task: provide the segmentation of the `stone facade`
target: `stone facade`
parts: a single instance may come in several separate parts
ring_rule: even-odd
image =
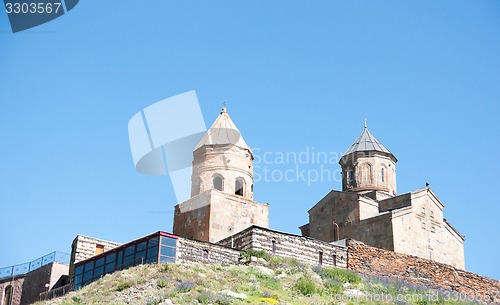
[[[2,293],[2,299],[0,299],[0,304],[4,305],[6,290],[8,286],[12,286],[13,290],[12,299],[12,305],[26,305],[31,304],[40,300],[40,294],[48,290],[57,289],[67,283],[68,279],[69,265],[53,262],[32,271],[22,276],[18,276],[13,278],[6,278],[0,281],[0,289]],[[49,284],[48,289],[44,285]]]
[[[253,201],[253,184],[254,182],[252,161],[254,156],[249,148],[243,148],[233,145],[204,145],[193,152],[193,163],[192,186],[191,197],[195,196],[206,191],[214,188],[213,181],[214,177],[219,176],[222,180],[222,191],[229,194],[236,194],[236,183],[237,179],[241,179],[242,183],[241,185],[242,189],[241,196]]]
[[[258,203],[240,196],[226,194],[218,190],[212,189],[192,198],[191,199],[176,206],[175,211],[174,234],[197,240],[215,242],[253,225],[268,227],[268,205]]]
[[[21,303],[21,298],[23,290],[23,287],[25,279],[25,275],[23,276],[19,276],[11,278],[7,278],[0,280],[0,289],[1,295],[0,304],[2,305],[7,304],[7,299],[10,293],[11,305],[20,305],[26,303]]]
[[[301,236],[274,231],[269,229],[256,226],[251,227],[236,234],[220,241],[219,244],[241,250],[263,250],[271,254],[283,257],[294,258],[303,263],[314,265],[322,265],[326,267],[335,267],[346,268],[347,254],[346,248],[334,245],[324,242]]]
[[[216,242],[252,225],[269,227],[268,204],[253,202],[253,185],[254,181],[252,160],[253,156],[251,149],[245,142],[224,108],[219,116],[193,151],[193,164],[191,198],[175,206],[173,233],[179,236],[202,241]]]
[[[207,242],[203,242],[185,238],[179,237],[177,241],[176,256],[175,263],[193,263],[197,262],[204,263],[224,263],[233,264],[237,263],[240,255],[240,251],[219,245],[214,244]]]
[[[108,251],[117,247],[121,245],[121,244],[104,240],[86,236],[81,235],[77,235],[75,239],[73,240],[71,248],[72,248],[70,262],[70,267],[69,276],[72,280],[74,269],[74,264],[104,252]]]
[[[309,210],[309,223],[300,227],[302,235],[329,242],[349,238],[355,239],[372,246],[401,253],[413,255],[451,265],[461,269],[465,269],[464,248],[464,237],[443,218],[444,205],[429,187],[400,195],[396,194],[396,165],[397,160],[387,148],[371,134],[365,126],[363,133],[353,144],[339,162],[342,168],[343,186],[342,191],[332,191]]]
[[[357,192],[377,190],[385,192],[392,195],[396,195],[396,160],[385,154],[377,153],[366,154],[363,152],[359,152],[345,157],[341,159],[342,174],[342,185],[344,191],[359,191]]]
[[[28,273],[24,282],[21,304],[30,304],[40,300],[40,293],[44,292],[48,290],[55,289],[66,284],[68,280],[69,265],[57,263],[55,262],[41,267]],[[49,289],[45,288],[45,284],[49,284]]]
[[[465,269],[464,248],[464,237],[443,218],[443,212],[444,206],[437,196],[436,196],[429,187],[393,198],[387,199],[380,202],[380,212],[390,211],[393,236],[393,250],[399,253],[414,255],[419,257],[426,258],[462,269]]]
[[[449,265],[418,257],[372,247],[353,240],[347,240],[348,250],[347,269],[368,275],[383,276],[399,279],[404,281],[437,289],[451,290],[465,294],[481,301],[492,302],[498,304],[500,303],[500,282],[492,279],[459,269]]]
[[[302,235],[329,242],[339,239],[351,238],[379,248],[422,257],[464,269],[464,237],[443,218],[443,210],[444,206],[429,187],[412,192],[378,201],[357,193],[332,191],[309,210],[309,224],[301,227]]]

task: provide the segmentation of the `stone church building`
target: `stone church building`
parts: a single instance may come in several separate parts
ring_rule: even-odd
[[[342,171],[342,191],[332,191],[309,210],[309,223],[300,227],[303,236],[330,243],[349,238],[354,239],[375,247],[429,259],[464,269],[464,237],[448,222],[443,218],[444,205],[429,187],[400,195],[396,192],[396,158],[364,125],[364,131],[339,161]],[[216,243],[252,226],[269,227],[268,204],[253,202],[253,157],[252,150],[246,143],[224,107],[219,116],[193,151],[192,191],[190,199],[175,206],[173,234],[189,238]]]
[[[364,125],[364,130],[339,161],[342,169],[342,191],[333,190],[309,210],[309,223],[300,227],[302,235],[329,242],[350,238],[358,240],[366,244],[379,248],[429,259],[464,269],[464,238],[443,216],[444,205],[429,187],[398,195],[396,191],[396,158]]]

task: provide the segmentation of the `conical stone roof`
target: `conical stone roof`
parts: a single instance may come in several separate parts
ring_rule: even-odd
[[[247,145],[238,129],[228,114],[225,107],[223,107],[221,113],[215,121],[195,148],[194,151],[204,146],[211,145],[234,145],[247,150],[251,151],[250,147]]]

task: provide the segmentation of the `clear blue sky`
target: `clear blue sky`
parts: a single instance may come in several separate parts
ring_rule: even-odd
[[[159,100],[190,90],[196,90],[207,125],[215,120],[223,102],[227,103],[229,113],[249,144],[261,152],[301,152],[308,148],[317,151],[343,153],[363,130],[363,118],[368,118],[368,127],[398,158],[398,194],[424,187],[427,181],[446,206],[445,217],[465,235],[466,269],[500,280],[498,219],[500,203],[496,193],[500,188],[498,152],[500,148],[498,119],[500,110],[500,1],[125,1],[104,1],[82,1],[69,13],[53,21],[27,31],[12,35],[5,10],[0,12],[0,231],[0,267],[26,262],[55,250],[69,252],[72,240],[78,233],[120,242],[126,242],[158,230],[171,231],[175,198],[169,178],[141,175],[134,170],[127,134],[127,122],[135,113]],[[320,181],[309,185],[304,181],[280,182],[260,181],[255,184],[255,200],[269,203],[271,228],[299,234],[298,226],[308,222],[307,211],[330,190],[342,188],[339,181]],[[296,164],[268,164],[270,170],[294,169]],[[307,164],[301,169],[318,170],[318,164]],[[332,171],[340,169],[336,163],[323,165]]]

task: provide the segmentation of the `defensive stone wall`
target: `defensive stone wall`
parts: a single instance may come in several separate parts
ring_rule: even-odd
[[[384,276],[403,280],[404,281],[437,289],[450,290],[465,294],[478,300],[500,304],[500,281],[498,281],[453,267],[454,266],[444,264],[410,255],[402,254],[369,246],[357,241],[351,239],[347,241],[348,251],[347,268],[353,271],[366,274],[378,276]]]
[[[176,263],[191,263],[195,262],[210,263],[226,263],[233,264],[237,263],[240,255],[240,251],[215,244],[179,237],[177,241],[176,256]]]
[[[334,245],[307,237],[284,233],[256,226],[253,226],[221,241],[220,240],[219,244],[241,250],[263,250],[271,254],[283,257],[294,258],[303,263],[314,265],[322,265],[326,267],[334,267],[347,268],[347,248]]]

